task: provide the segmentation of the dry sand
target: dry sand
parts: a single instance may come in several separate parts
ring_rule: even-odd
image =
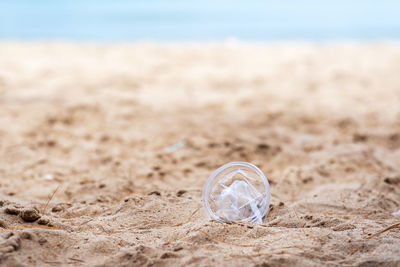
[[[395,44],[349,44],[313,45],[307,44],[243,45],[232,43],[213,45],[92,45],[23,43],[1,43],[0,48],[0,243],[0,263],[5,266],[191,266],[348,265],[375,265],[400,266],[400,228],[395,228],[376,236],[372,235],[400,221],[392,212],[400,209],[400,46]],[[231,161],[247,161],[259,166],[270,180],[272,195],[271,211],[262,225],[224,224],[209,221],[201,205],[201,190],[211,172],[221,165]],[[183,141],[184,147],[171,152],[165,149]]]

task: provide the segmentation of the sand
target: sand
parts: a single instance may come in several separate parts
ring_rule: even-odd
[[[244,44],[231,42],[223,44],[140,44],[112,45],[44,43],[0,43],[0,264],[6,266],[234,266],[326,265],[400,266],[400,229],[396,227],[378,235],[374,234],[400,221],[400,217],[392,214],[400,208],[400,45],[394,43],[348,44]],[[272,193],[271,210],[261,225],[225,224],[209,221],[201,205],[201,191],[208,177],[218,166],[231,161],[246,161],[257,165],[269,179]]]

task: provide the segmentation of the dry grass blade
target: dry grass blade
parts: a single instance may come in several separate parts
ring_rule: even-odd
[[[84,263],[85,261],[80,259],[69,257],[71,258],[67,258],[73,261]]]
[[[292,208],[299,224],[299,225],[303,224],[302,225],[300,228],[301,231],[303,232],[304,236],[308,236],[304,228],[306,225],[306,224],[304,221],[302,224],[300,217],[299,217],[297,212],[295,208],[294,207]],[[315,236],[312,230],[310,229],[311,236],[314,240],[315,238]]]
[[[305,227],[306,223],[301,221],[300,217],[299,217],[297,212],[295,208],[294,207],[292,208],[296,218],[300,227],[300,230],[301,228],[304,233],[304,229],[303,228]]]
[[[60,186],[59,184],[52,194],[44,207],[42,211],[42,214],[45,214],[47,208],[49,204],[54,197]]]
[[[373,234],[365,239],[368,239],[366,240],[372,239],[372,238],[377,236],[383,233],[396,228],[400,228],[400,222],[395,224],[394,224],[374,234]]]
[[[195,214],[199,211],[202,206],[199,206],[189,217],[186,221],[179,223],[173,226],[176,226],[174,227],[180,226],[189,222],[190,222],[191,219],[194,215]]]

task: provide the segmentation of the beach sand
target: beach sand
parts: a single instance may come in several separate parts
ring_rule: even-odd
[[[109,45],[53,43],[0,43],[0,265],[7,266],[235,266],[325,265],[400,266],[400,228],[396,227],[378,235],[373,235],[400,221],[400,217],[391,213],[400,210],[400,45],[388,43],[354,44],[244,44],[230,42],[223,44],[164,44]],[[246,161],[257,165],[269,179],[272,195],[270,212],[261,225],[225,224],[209,221],[201,204],[201,192],[208,177],[216,168],[230,161]]]

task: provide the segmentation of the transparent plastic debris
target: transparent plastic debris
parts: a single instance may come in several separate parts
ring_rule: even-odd
[[[232,162],[222,166],[212,173],[207,182],[204,188],[202,201],[205,209],[211,219],[221,222],[237,222],[261,224],[263,219],[268,213],[270,202],[270,187],[267,179],[260,169],[252,164],[244,162]]]
[[[166,152],[171,153],[183,148],[184,148],[185,144],[184,142],[179,142],[175,144],[166,148],[165,149]]]

